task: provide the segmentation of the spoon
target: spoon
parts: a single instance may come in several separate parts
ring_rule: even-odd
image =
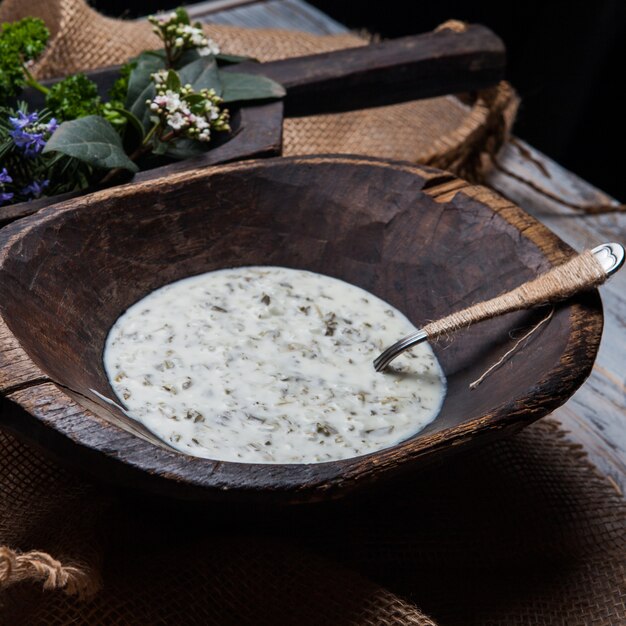
[[[514,289],[494,298],[473,305],[429,324],[400,340],[383,351],[374,361],[375,371],[382,371],[401,353],[424,341],[435,339],[442,335],[447,335],[462,328],[466,328],[478,322],[508,313],[533,307],[542,304],[554,303],[568,298],[577,293],[594,287],[604,282],[624,264],[625,252],[623,246],[617,243],[605,243],[591,250],[587,250],[536,278],[526,282]]]

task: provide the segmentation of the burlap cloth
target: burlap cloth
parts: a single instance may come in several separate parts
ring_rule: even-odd
[[[0,625],[119,624],[326,624],[330,625],[523,624],[626,624],[626,504],[610,483],[589,464],[579,447],[567,442],[555,421],[544,420],[518,435],[417,474],[380,491],[329,505],[268,511],[166,503],[102,486],[47,459],[44,453],[0,430],[0,547],[0,592]],[[480,178],[492,154],[506,138],[515,113],[516,98],[507,84],[480,94],[469,108],[452,98],[439,98],[371,110],[285,120],[285,153],[346,152],[390,157],[435,164],[472,178]],[[123,61],[134,53],[157,45],[147,25],[103,18],[78,0],[5,0],[0,6],[0,22],[28,15],[42,16],[53,34],[50,47],[35,69],[42,77]],[[320,37],[271,29],[255,31],[212,25],[206,29],[229,52],[252,55],[265,60],[363,44],[353,35]]]

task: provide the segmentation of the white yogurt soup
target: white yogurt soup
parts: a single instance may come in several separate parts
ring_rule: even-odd
[[[445,378],[431,347],[424,343],[401,356],[385,373],[376,372],[371,361],[386,347],[416,329],[403,314],[376,296],[344,281],[304,270],[260,266],[220,270],[184,279],[158,289],[129,308],[114,324],[105,343],[104,365],[112,386],[129,415],[176,449],[191,455],[225,461],[260,463],[312,463],[355,457],[389,447],[415,435],[438,415],[445,393]]]

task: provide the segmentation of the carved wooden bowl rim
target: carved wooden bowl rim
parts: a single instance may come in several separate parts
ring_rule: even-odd
[[[553,410],[571,396],[590,373],[601,337],[602,314],[599,296],[596,290],[567,304],[571,329],[558,364],[520,396],[515,397],[470,421],[430,435],[408,440],[392,448],[348,460],[307,465],[257,465],[214,461],[192,457],[160,448],[99,417],[77,402],[82,400],[56,384],[31,360],[3,317],[0,321],[0,389],[2,393],[2,423],[4,427],[45,447],[55,456],[116,482],[182,498],[294,502],[319,500],[339,496],[415,465],[439,458],[441,453],[453,451],[475,441],[486,441],[516,430]],[[268,168],[283,167],[313,168],[330,164],[358,168],[383,168],[421,177],[424,181],[422,192],[437,202],[448,203],[460,195],[487,205],[493,212],[519,230],[519,237],[537,247],[550,265],[560,263],[574,252],[555,235],[516,206],[484,187],[471,185],[449,174],[427,167],[382,159],[337,155],[317,155],[250,161],[185,172],[154,180],[117,187],[60,203],[14,223],[0,231],[0,274],[11,255],[19,254],[22,238],[34,228],[54,232],[53,225],[62,215],[95,207],[102,201],[132,197],[148,189],[167,189],[209,179],[218,174],[243,172],[251,176]]]

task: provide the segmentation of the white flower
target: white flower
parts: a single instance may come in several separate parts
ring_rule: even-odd
[[[167,99],[165,95],[158,95],[154,98],[153,103],[157,105],[158,108],[165,108],[167,103]]]
[[[190,40],[193,41],[193,39],[198,37],[202,37],[203,35],[202,31],[198,28],[194,26],[190,25],[184,25],[181,29],[181,34],[189,35]]]
[[[170,127],[175,130],[179,130],[188,123],[183,114],[179,112],[177,112],[167,117],[167,122]]]
[[[170,112],[175,112],[180,108],[182,103],[179,94],[168,89],[163,96],[164,100],[164,107]]]
[[[150,119],[158,126],[157,136],[162,138],[166,126],[175,133],[168,133],[168,141],[182,137],[206,142],[210,141],[212,128],[218,131],[229,131],[229,113],[227,109],[221,110],[220,106],[224,101],[211,89],[202,89],[195,93],[192,86],[187,84],[174,91],[167,88],[163,81],[165,74],[153,75],[156,85],[157,95],[151,100],[147,100],[147,104],[151,112],[157,113]],[[198,102],[197,96],[202,98],[205,102]]]
[[[162,69],[150,75],[153,81],[154,81],[156,85],[159,85],[164,83],[167,77],[168,71],[164,69]]]
[[[206,44],[204,47],[198,48],[198,52],[201,56],[216,55],[220,54],[220,49],[218,44],[210,38],[206,38]]]
[[[165,13],[161,12],[148,18],[150,22],[158,26],[165,27],[179,19],[175,12]]]
[[[165,110],[169,113],[174,113],[178,111],[185,113],[189,112],[187,105],[181,99],[179,94],[168,89],[165,93],[160,93],[154,97],[150,106],[151,110],[155,110],[152,105],[156,105],[157,108]]]
[[[155,16],[156,21],[161,25],[165,25],[177,19],[177,16],[175,12],[171,12],[169,13],[160,13]]]

